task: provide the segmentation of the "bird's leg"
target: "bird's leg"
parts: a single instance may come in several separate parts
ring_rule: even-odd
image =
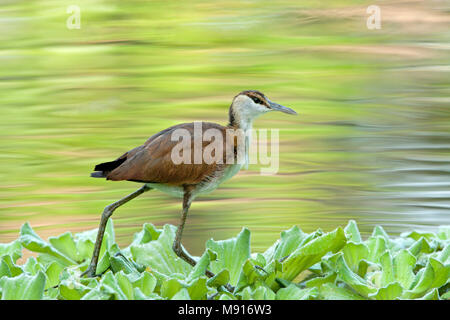
[[[196,265],[196,261],[185,251],[181,245],[181,240],[182,234],[186,220],[187,214],[191,204],[192,200],[192,196],[189,190],[190,189],[184,188],[183,207],[182,214],[180,223],[176,233],[176,236],[173,245],[173,249],[177,256],[181,258],[194,267]],[[210,279],[216,275],[208,270],[206,270],[205,273]],[[234,292],[234,287],[228,284],[224,287],[230,292]]]
[[[189,189],[186,187],[184,188],[183,207],[182,214],[179,226],[178,226],[175,239],[173,245],[173,249],[177,256],[181,258],[192,266],[196,266],[196,261],[185,251],[181,244],[181,239],[188,212],[192,201],[192,195]],[[207,269],[205,274],[209,277],[213,277],[215,275]]]
[[[183,200],[183,205],[182,214],[179,226],[178,226],[175,239],[173,245],[173,249],[176,254],[181,258],[194,267],[196,264],[195,260],[187,254],[181,245],[181,239],[188,212],[192,201],[192,197],[190,192],[185,188]]]
[[[126,203],[147,191],[153,189],[145,185],[143,187],[123,198],[118,201],[106,206],[102,214],[97,236],[92,257],[90,264],[88,268],[81,276],[95,277],[95,275],[98,261],[101,247],[106,226],[108,220],[116,209]]]

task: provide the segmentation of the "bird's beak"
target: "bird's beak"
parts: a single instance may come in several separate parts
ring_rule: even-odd
[[[271,101],[269,101],[269,105],[272,110],[276,111],[280,111],[284,113],[295,115],[297,115],[297,113],[292,109],[281,105]]]

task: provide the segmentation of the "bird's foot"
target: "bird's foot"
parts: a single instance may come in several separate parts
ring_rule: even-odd
[[[80,277],[86,277],[91,278],[96,277],[96,267],[91,265],[86,269],[87,270],[83,272]]]
[[[196,265],[196,261],[185,252],[181,246],[176,243],[174,243],[173,247],[173,251],[177,254],[176,255],[191,265],[194,266]],[[205,271],[205,275],[210,278],[214,278],[215,274],[207,269]],[[231,293],[234,291],[234,287],[227,283],[224,287]]]
[[[267,274],[269,273],[262,267],[258,265],[253,266],[256,267],[254,268],[262,271]]]
[[[228,283],[228,285],[227,283],[224,287],[231,293],[233,293],[235,289],[233,286]]]

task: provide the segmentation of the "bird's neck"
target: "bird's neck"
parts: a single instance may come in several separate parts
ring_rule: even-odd
[[[241,110],[238,108],[234,108],[232,104],[229,110],[229,122],[228,127],[235,129],[243,130],[245,142],[245,162],[242,166],[246,169],[248,169],[249,159],[249,150],[251,142],[252,137],[251,132],[252,134],[253,121],[255,117],[251,115],[247,114],[243,112],[238,112]]]
[[[236,129],[240,129],[247,133],[248,132],[252,130],[254,117],[253,115],[247,114],[243,112],[240,112],[239,108],[237,108],[232,105],[229,110],[229,120],[228,127],[230,127]]]

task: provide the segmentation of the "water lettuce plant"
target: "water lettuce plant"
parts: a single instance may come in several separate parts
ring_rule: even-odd
[[[166,225],[160,230],[151,224],[144,224],[142,230],[134,235],[132,243],[127,248],[120,248],[115,241],[113,223],[111,219],[107,227],[98,265],[96,278],[81,278],[81,273],[87,268],[95,242],[96,229],[72,235],[70,231],[45,241],[36,234],[27,222],[22,226],[19,240],[0,245],[0,296],[2,300],[43,299],[85,300],[90,299],[144,299],[153,300],[175,299],[256,300],[277,299],[285,300],[328,299],[362,300],[367,299],[385,300],[400,299],[450,299],[449,281],[450,275],[450,226],[442,226],[437,233],[412,231],[395,238],[389,237],[382,227],[376,226],[370,238],[363,240],[355,222],[351,220],[345,228],[339,228],[327,233],[320,230],[308,234],[295,226],[281,233],[281,238],[264,252],[252,254],[250,244],[250,231],[245,228],[234,238],[218,241],[212,239],[206,242],[205,251],[197,260],[197,264],[194,268],[176,256],[171,249],[177,227]],[[31,257],[21,266],[16,261],[22,257],[23,248],[39,254],[35,257]],[[216,275],[211,278],[205,276],[206,268]]]

